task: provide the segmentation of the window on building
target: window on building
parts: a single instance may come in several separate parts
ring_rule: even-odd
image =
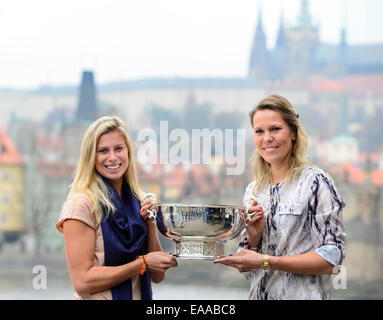
[[[5,224],[6,222],[7,224],[8,218],[8,217],[6,213],[4,212],[2,212],[1,217],[1,223]]]
[[[2,179],[5,181],[9,180],[10,176],[9,171],[7,170],[3,170],[2,173]]]
[[[7,204],[9,202],[9,198],[7,194],[3,194],[2,197],[2,202],[3,204]]]

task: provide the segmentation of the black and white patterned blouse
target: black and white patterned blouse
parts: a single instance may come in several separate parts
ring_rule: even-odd
[[[255,195],[259,205],[263,207],[266,217],[266,224],[257,252],[274,256],[294,256],[313,251],[335,266],[342,264],[345,257],[344,245],[345,241],[345,235],[342,220],[342,210],[345,204],[338,192],[330,176],[320,169],[307,166],[298,179],[288,184],[283,181],[273,186],[266,188],[261,192]],[[265,271],[261,269],[256,269],[243,274],[252,282],[248,299],[330,299],[332,286],[330,275],[308,275],[296,274],[275,270]],[[253,194],[254,182],[248,184],[243,200],[245,206]],[[247,233],[245,228],[241,235],[240,249],[247,245]]]

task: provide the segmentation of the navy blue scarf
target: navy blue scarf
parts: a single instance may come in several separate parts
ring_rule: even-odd
[[[148,254],[147,243],[147,227],[140,215],[140,201],[135,197],[124,178],[122,188],[122,196],[120,197],[115,189],[107,179],[101,176],[109,191],[111,201],[117,211],[108,213],[106,208],[103,209],[103,214],[101,222],[101,226],[103,235],[105,256],[105,266],[116,266],[128,263],[134,260],[140,255]],[[131,279],[129,279],[111,288],[112,296],[114,300],[132,300],[132,284]],[[152,291],[149,271],[147,271],[140,277],[142,300],[152,300]]]

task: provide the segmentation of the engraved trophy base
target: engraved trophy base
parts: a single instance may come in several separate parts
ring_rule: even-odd
[[[220,240],[216,241],[199,236],[183,236],[180,241],[175,241],[176,245],[176,249],[175,254],[179,259],[189,259],[214,260],[219,258],[224,257],[224,241]]]

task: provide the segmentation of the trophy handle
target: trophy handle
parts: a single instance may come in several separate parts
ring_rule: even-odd
[[[248,225],[247,222],[252,220],[251,219],[251,217],[257,212],[249,213],[248,212],[248,211],[250,208],[253,200],[256,200],[257,202],[257,198],[253,195],[251,195],[244,201],[246,202],[245,209],[244,219],[245,227],[249,226]]]
[[[244,228],[244,222],[245,222],[241,215],[239,211],[240,209],[236,208],[238,209],[231,209],[234,210],[234,220],[232,224],[231,234],[230,235],[227,239],[227,240],[231,240],[236,238],[240,235]]]
[[[153,220],[152,221],[152,223],[156,223],[157,217],[157,210],[155,209],[151,210],[147,210],[147,211],[149,214],[149,219]],[[143,197],[143,201],[149,198],[150,198],[154,201],[156,201],[156,195],[153,193],[145,193]]]

